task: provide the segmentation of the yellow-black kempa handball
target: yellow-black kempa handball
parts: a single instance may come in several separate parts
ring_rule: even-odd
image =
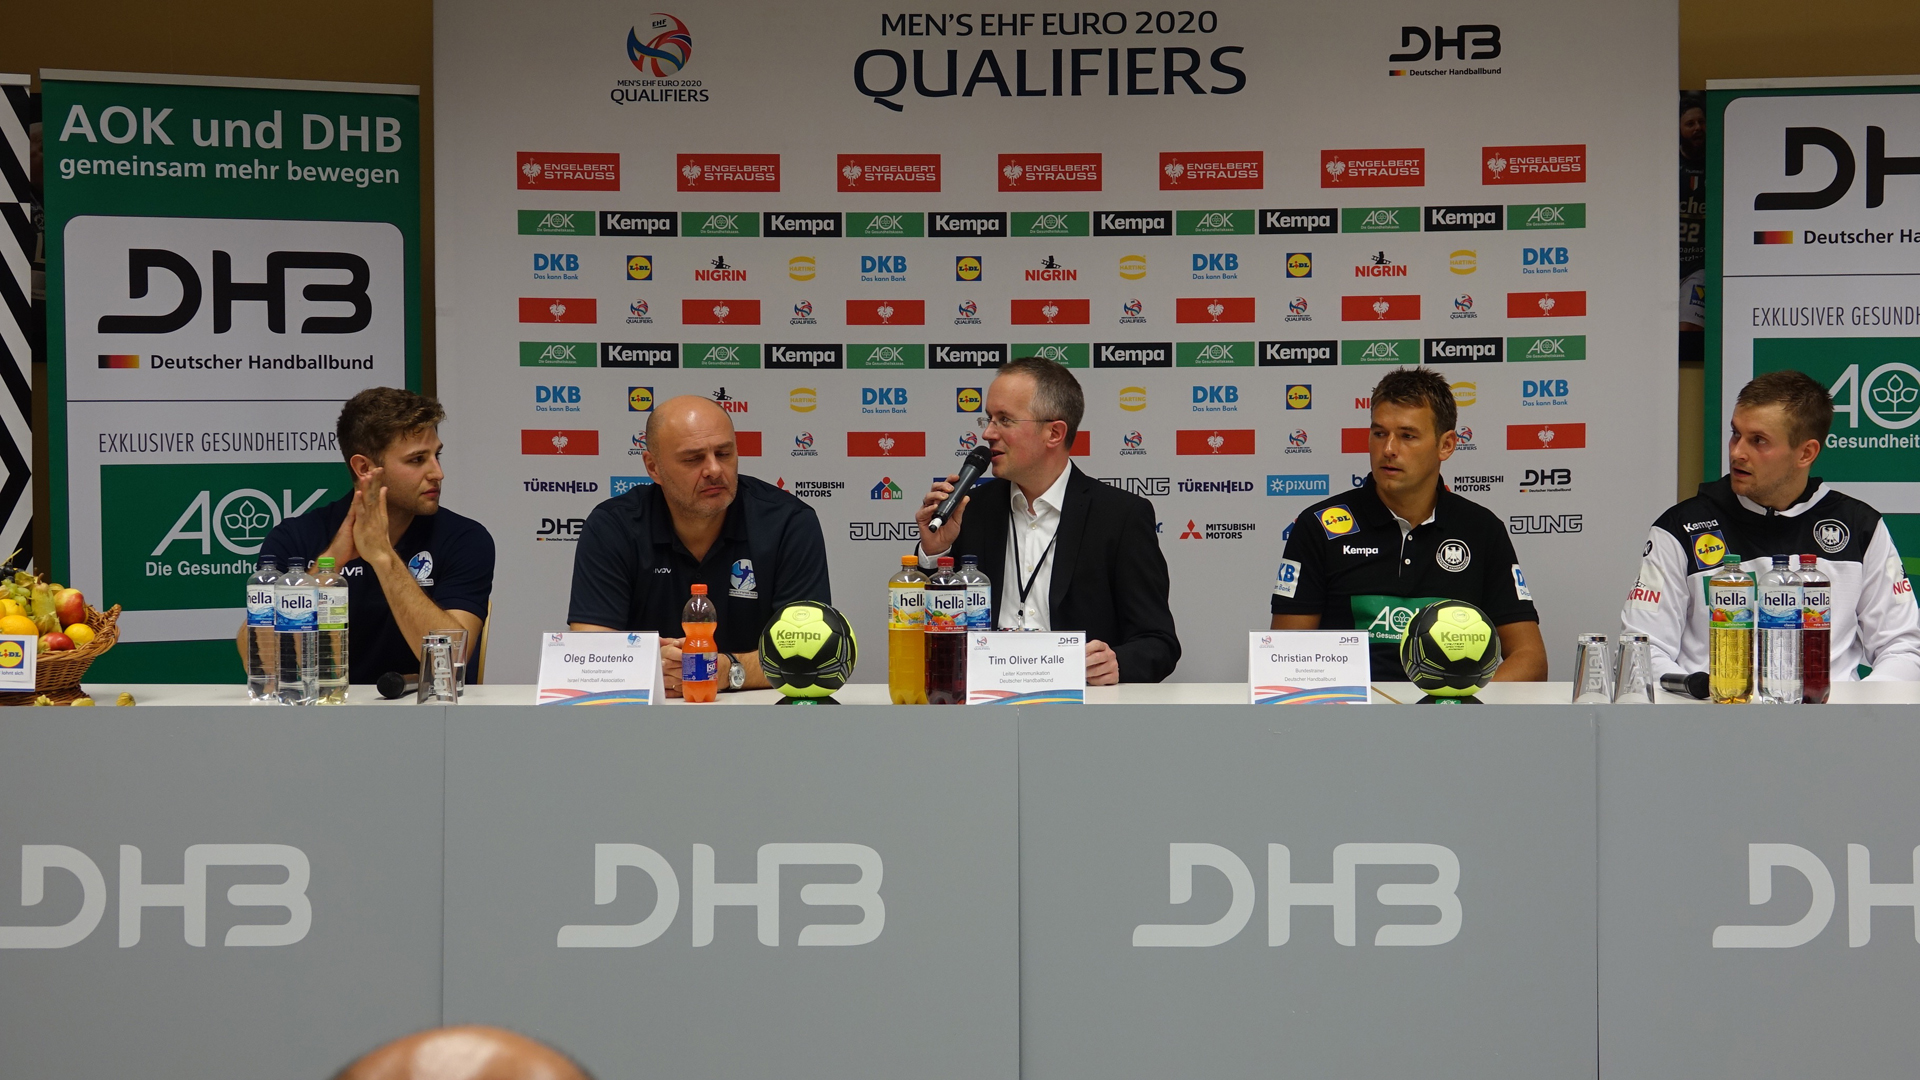
[[[1408,622],[1400,643],[1400,659],[1410,682],[1432,697],[1468,697],[1487,686],[1503,658],[1497,633],[1485,613],[1471,603],[1445,599],[1425,606]]]
[[[791,698],[819,698],[829,696],[850,680],[857,657],[857,641],[849,621],[833,607],[813,601],[801,601],[786,605],[775,614],[761,634],[759,654],[763,671],[770,685]]]

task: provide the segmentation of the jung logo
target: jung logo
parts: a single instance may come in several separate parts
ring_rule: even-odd
[[[1461,867],[1456,852],[1442,845],[1414,843],[1346,843],[1333,848],[1333,882],[1297,882],[1292,879],[1290,848],[1280,844],[1268,844],[1268,946],[1285,945],[1290,938],[1290,918],[1293,907],[1320,906],[1333,908],[1335,942],[1353,947],[1356,934],[1356,867],[1363,865],[1425,865],[1437,870],[1436,880],[1422,884],[1392,883],[1380,885],[1376,897],[1382,905],[1433,907],[1441,913],[1437,923],[1384,925],[1377,930],[1373,943],[1377,946],[1437,946],[1452,941],[1460,931],[1463,915],[1457,892]],[[1195,867],[1212,867],[1227,877],[1233,895],[1226,913],[1210,924],[1142,924],[1134,927],[1132,943],[1135,947],[1214,947],[1234,939],[1250,921],[1255,905],[1255,883],[1247,866],[1235,853],[1219,845],[1203,843],[1169,843],[1169,903],[1177,905],[1191,901]]]
[[[285,923],[235,925],[228,928],[222,944],[231,947],[268,947],[293,945],[304,939],[312,927],[312,908],[306,893],[311,877],[310,861],[301,849],[279,844],[194,844],[185,849],[183,884],[144,883],[142,879],[143,852],[135,846],[120,846],[118,947],[128,948],[140,943],[143,910],[155,907],[180,907],[183,911],[183,936],[189,947],[206,946],[207,870],[213,866],[277,866],[287,870],[287,880],[275,884],[241,883],[228,888],[227,902],[233,906],[282,908],[290,915]],[[0,949],[61,949],[80,943],[93,933],[105,914],[108,893],[105,879],[96,863],[80,849],[62,845],[21,845],[21,905],[34,908],[45,898],[47,871],[61,869],[77,878],[83,891],[80,909],[72,919],[61,925],[0,926]]]
[[[878,940],[885,926],[885,904],[879,892],[883,876],[883,861],[874,848],[852,843],[775,843],[758,847],[756,881],[737,883],[715,882],[715,850],[706,844],[693,844],[691,943],[695,948],[710,945],[714,938],[714,910],[722,906],[749,906],[757,909],[757,938],[765,946],[780,945],[780,868],[784,865],[855,866],[861,875],[853,882],[807,884],[799,890],[802,904],[860,907],[864,918],[853,924],[811,924],[800,927],[796,943],[800,946],[858,946]],[[558,948],[636,948],[661,938],[678,914],[681,895],[680,878],[662,855],[645,845],[619,843],[594,845],[594,904],[606,905],[617,899],[619,868],[632,866],[651,877],[656,893],[655,906],[646,917],[634,924],[572,924],[559,928],[556,943]]]
[[[1803,846],[1775,843],[1748,844],[1748,904],[1758,906],[1771,902],[1773,869],[1780,866],[1800,872],[1812,888],[1808,911],[1797,922],[1781,925],[1722,925],[1714,927],[1711,942],[1714,949],[1757,948],[1794,948],[1811,942],[1827,928],[1836,907],[1836,888],[1831,872],[1820,858]],[[1871,941],[1871,915],[1873,907],[1907,907],[1914,910],[1916,942],[1920,942],[1920,846],[1912,850],[1912,882],[1872,882],[1870,851],[1862,844],[1847,844],[1847,910],[1849,947],[1860,948]]]

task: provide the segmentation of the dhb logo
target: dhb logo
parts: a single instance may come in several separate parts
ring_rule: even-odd
[[[229,947],[269,947],[293,945],[303,940],[311,929],[313,913],[306,891],[312,874],[309,859],[300,848],[276,844],[196,844],[185,848],[182,884],[144,883],[141,848],[123,844],[119,849],[119,904],[118,945],[126,949],[141,941],[143,910],[156,907],[181,907],[184,941],[194,948],[206,946],[208,868],[213,867],[251,866],[284,868],[285,880],[275,883],[234,884],[225,895],[233,906],[276,908],[288,913],[285,922],[229,926],[222,943]],[[62,949],[82,942],[99,926],[107,908],[108,890],[100,867],[83,851],[64,845],[21,845],[21,898],[23,906],[37,906],[45,898],[48,870],[61,870],[77,879],[82,889],[79,910],[67,923],[55,925],[0,926],[0,949]]]
[[[357,253],[334,251],[273,251],[266,256],[265,281],[236,280],[231,253],[218,250],[212,252],[211,298],[214,334],[231,332],[235,303],[263,303],[266,307],[268,331],[279,335],[287,332],[289,270],[315,270],[345,272],[348,282],[313,282],[300,289],[300,296],[310,303],[351,306],[351,314],[313,315],[302,320],[299,331],[304,334],[353,334],[367,329],[373,317],[368,287],[371,275],[368,261]],[[173,311],[155,315],[109,314],[98,319],[99,334],[171,334],[188,325],[199,312],[205,290],[199,271],[187,258],[169,249],[133,248],[128,251],[128,298],[138,300],[147,297],[153,286],[152,275],[157,269],[175,278],[174,285],[159,288],[163,296],[177,286],[181,296]]]
[[[1755,196],[1755,211],[1821,209],[1835,204],[1851,190],[1857,173],[1857,161],[1853,148],[1846,138],[1830,129],[1818,127],[1787,127],[1784,132],[1784,176],[1799,176],[1805,169],[1806,149],[1810,146],[1822,148],[1834,160],[1833,180],[1824,188],[1813,191],[1762,192]],[[1876,208],[1883,204],[1886,176],[1920,174],[1920,156],[1887,157],[1885,129],[1869,125],[1866,129],[1865,207]],[[1823,174],[1824,168],[1815,165],[1814,175]]]

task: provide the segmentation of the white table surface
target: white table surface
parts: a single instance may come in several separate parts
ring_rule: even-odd
[[[1242,683],[1165,683],[1087,688],[1088,704],[1204,705],[1248,703],[1247,686]],[[131,692],[139,705],[203,706],[247,703],[244,686],[195,684],[113,684],[88,681],[86,688],[99,705],[111,706],[121,691]],[[1920,704],[1920,683],[1844,682],[1834,684],[1831,699],[1834,704]],[[1571,704],[1571,684],[1567,682],[1494,683],[1477,696],[1486,704]],[[468,686],[462,704],[495,705],[533,705],[534,686],[495,684]],[[888,694],[884,683],[853,684],[835,695],[837,701],[850,705],[888,704]],[[1409,703],[1419,700],[1421,693],[1409,684],[1375,683],[1376,704]],[[414,705],[412,693],[394,701],[383,700],[372,686],[351,686],[348,699],[351,705]],[[720,695],[721,704],[774,704],[781,696],[773,690]],[[1662,704],[1702,704],[1691,699],[1662,692],[1658,696]],[[684,705],[678,698],[665,698],[665,704]]]

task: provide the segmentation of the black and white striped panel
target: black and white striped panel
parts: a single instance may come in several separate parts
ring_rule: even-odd
[[[40,250],[39,222],[28,174],[30,155],[28,127],[39,119],[39,103],[27,76],[0,74],[0,94],[5,98],[0,110],[0,382],[6,391],[0,394],[0,537],[0,559],[21,548],[23,565],[31,556],[31,394],[33,349],[45,347],[34,311],[33,274]]]

